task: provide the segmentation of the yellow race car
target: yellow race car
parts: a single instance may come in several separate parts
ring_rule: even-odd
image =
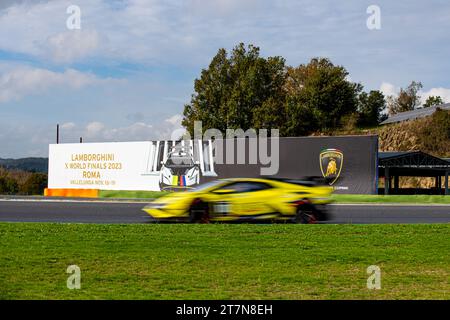
[[[189,191],[172,193],[157,199],[142,209],[157,221],[181,221],[195,223],[206,223],[213,221],[231,222],[236,221],[258,222],[263,221],[278,221],[302,223],[314,223],[327,220],[326,206],[330,201],[330,196],[333,190],[330,186],[322,184],[311,178],[303,180],[284,179],[236,178],[211,181]]]

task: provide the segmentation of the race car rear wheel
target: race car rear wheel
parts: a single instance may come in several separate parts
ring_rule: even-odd
[[[192,223],[209,223],[209,207],[207,203],[200,200],[196,200],[191,206],[189,212],[189,222]]]
[[[302,205],[297,208],[296,218],[295,216],[295,222],[301,224],[313,224],[317,222],[317,218],[315,212],[315,211],[312,206],[308,205]]]

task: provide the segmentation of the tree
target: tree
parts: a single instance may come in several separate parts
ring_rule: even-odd
[[[431,107],[439,105],[444,104],[444,103],[443,99],[439,96],[429,96],[426,101],[423,105],[424,109],[425,108]]]
[[[22,186],[21,191],[23,193],[29,195],[42,195],[44,192],[44,190],[47,186],[48,181],[48,177],[47,174],[39,173],[32,173]]]
[[[405,89],[401,88],[398,97],[390,96],[388,97],[387,101],[389,114],[392,115],[401,112],[409,111],[413,110],[420,105],[420,97],[418,93],[423,86],[421,82],[412,81],[410,85]]]
[[[359,99],[358,114],[359,114],[358,125],[367,126],[373,126],[377,125],[381,122],[382,116],[382,112],[386,107],[386,101],[384,95],[381,91],[376,90],[372,90],[369,94],[363,92],[359,95]]]
[[[253,114],[253,127],[256,129],[269,129],[271,128],[280,130],[280,134],[283,135],[286,130],[286,121],[287,117],[286,110],[284,103],[285,97],[279,98],[270,97],[260,106],[255,108]]]
[[[418,128],[422,142],[426,149],[432,152],[437,155],[448,156],[450,149],[450,111],[444,110],[437,108],[436,110],[430,118],[431,122],[429,125],[420,127]]]
[[[279,129],[281,136],[291,136],[306,135],[319,130],[334,129],[341,126],[344,118],[357,111],[359,94],[362,90],[362,85],[350,82],[347,77],[348,73],[344,67],[335,65],[327,58],[314,58],[307,64],[303,64],[296,67],[286,67],[284,58],[278,57],[261,58],[259,54],[259,48],[250,45],[246,47],[242,43],[233,49],[229,57],[225,49],[220,49],[207,68],[202,70],[200,78],[195,80],[194,91],[189,104],[185,105],[184,112],[183,125],[192,136],[195,121],[202,121],[203,130],[214,128],[224,132],[227,128],[234,129],[239,128],[245,130],[250,128]]]
[[[17,181],[16,181],[12,178],[6,175],[2,175],[4,176],[0,176],[0,194],[15,194],[17,193],[19,188],[18,185]]]
[[[314,58],[307,64],[303,64],[295,68],[288,66],[285,88],[287,95],[287,114],[288,114],[286,134],[293,136],[305,134],[318,130],[333,129],[342,126],[341,119],[345,116],[351,114],[357,110],[358,100],[358,95],[362,90],[362,85],[350,82],[347,78],[348,73],[344,67],[340,66],[335,66],[329,59],[323,58]]]
[[[315,110],[302,102],[297,96],[288,96],[286,100],[286,106],[285,111],[286,115],[286,119],[285,123],[281,126],[280,133],[281,136],[302,136],[307,135],[313,132],[317,131],[320,126],[316,115],[314,112]]]
[[[183,124],[192,136],[195,121],[202,121],[203,129],[214,128],[224,131],[228,128],[240,128],[244,130],[251,128],[256,124],[260,126],[267,125],[276,125],[270,120],[260,116],[256,121],[255,114],[260,114],[266,106],[275,113],[283,107],[284,100],[283,85],[285,81],[285,62],[283,58],[277,57],[262,58],[259,54],[259,48],[251,45],[246,48],[242,43],[233,49],[229,58],[225,49],[220,49],[207,69],[202,70],[200,78],[195,80],[194,88],[195,92],[192,96],[190,104],[185,105],[184,112]]]

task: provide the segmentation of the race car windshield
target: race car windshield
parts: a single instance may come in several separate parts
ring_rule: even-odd
[[[172,157],[168,158],[165,164],[165,166],[169,168],[176,167],[192,167],[194,164],[191,158],[183,157]]]
[[[189,190],[191,192],[193,192],[202,191],[220,184],[224,183],[224,181],[222,180],[214,180],[197,186]]]

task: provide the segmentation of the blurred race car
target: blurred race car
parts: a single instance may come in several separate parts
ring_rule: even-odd
[[[142,209],[156,220],[165,221],[175,220],[194,223],[207,223],[211,221],[221,221],[225,222],[238,221],[292,221],[298,223],[314,223],[327,220],[326,206],[330,201],[330,196],[332,192],[332,187],[324,185],[313,179],[302,180],[284,179],[237,178],[233,179],[216,180],[199,186],[187,192],[176,192],[159,198]]]

